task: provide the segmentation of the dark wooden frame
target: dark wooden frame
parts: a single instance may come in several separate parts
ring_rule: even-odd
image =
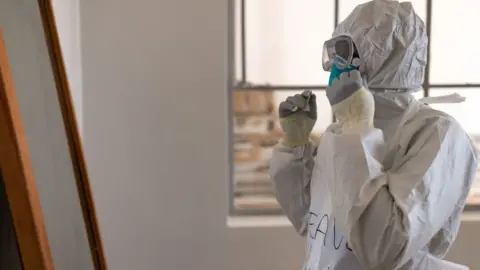
[[[6,50],[0,30],[0,168],[3,176],[18,240],[19,248],[24,266],[26,270],[53,270],[54,268],[39,200],[30,161],[25,137],[20,117],[20,113],[10,72]],[[48,48],[66,132],[78,190],[92,257],[96,270],[106,270],[107,268],[93,197],[86,166],[82,145],[61,49],[51,0],[38,0],[45,36]]]
[[[28,270],[32,269],[47,270],[53,269],[52,257],[50,253],[46,231],[30,160],[24,131],[21,120],[20,113],[7,57],[5,44],[0,28],[0,169],[2,174],[17,237],[18,244],[24,268]]]

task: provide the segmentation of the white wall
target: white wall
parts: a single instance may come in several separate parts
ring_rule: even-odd
[[[228,168],[228,124],[226,80],[227,0],[188,1],[184,0],[138,1],[120,0],[82,0],[81,5],[81,17],[83,69],[84,137],[85,150],[110,269],[120,270],[169,269],[175,270],[198,269],[295,269],[301,260],[302,251],[291,252],[292,245],[302,249],[303,241],[288,228],[280,230],[262,229],[226,229]],[[279,261],[278,256],[289,255],[292,259]]]
[[[228,152],[228,115],[226,82],[227,78],[227,0],[190,1],[186,0],[102,0],[82,0],[80,4],[83,72],[83,94],[84,144],[109,266],[113,270],[154,270],[158,269],[181,270],[195,269],[202,270],[286,270],[299,269],[303,256],[303,239],[296,236],[291,228],[266,228],[234,229],[226,227],[227,203],[227,186],[229,175]],[[479,225],[472,223],[464,227],[454,259],[480,265],[480,259],[474,256],[475,251],[464,250],[459,247],[473,246],[471,238]]]
[[[77,115],[77,119],[80,130],[81,133],[83,129],[82,108],[82,89],[81,58],[80,27],[79,0],[52,0],[60,41],[62,48],[62,52],[68,77],[75,109]]]

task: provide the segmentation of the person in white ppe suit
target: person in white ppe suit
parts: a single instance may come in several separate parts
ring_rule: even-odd
[[[359,5],[334,31],[333,38],[325,43],[324,68],[332,73],[331,83],[326,92],[337,121],[326,130],[317,144],[308,139],[317,118],[315,96],[308,91],[288,98],[280,104],[279,113],[284,136],[274,152],[271,162],[270,175],[275,185],[277,199],[297,231],[308,239],[303,270],[381,270],[400,269],[405,270],[464,269],[442,259],[456,238],[460,224],[462,211],[477,168],[477,154],[472,142],[456,120],[450,116],[417,101],[410,93],[421,88],[427,56],[427,37],[424,23],[415,12],[410,2],[376,0]]]

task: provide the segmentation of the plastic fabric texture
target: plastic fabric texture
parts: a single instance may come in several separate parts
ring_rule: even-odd
[[[424,22],[415,12],[411,2],[403,2],[383,0],[375,0],[357,6],[346,19],[339,24],[333,34],[333,38],[344,36],[351,37],[358,50],[359,56],[362,61],[361,70],[366,77],[367,87],[372,90],[379,89],[415,89],[421,87],[427,59],[427,51],[428,39]]]
[[[420,103],[410,94],[410,90],[421,88],[427,56],[427,38],[425,24],[414,11],[411,2],[376,0],[359,5],[334,31],[333,37],[348,36],[355,42],[361,61],[360,70],[365,87],[373,91],[374,105],[374,128],[355,133],[343,133],[338,123],[331,125],[323,134],[316,150],[313,144],[292,148],[280,143],[275,150],[271,162],[270,175],[275,185],[277,199],[298,232],[307,238],[306,254],[303,270],[383,270],[387,269],[412,270],[454,270],[463,268],[442,259],[456,239],[466,198],[475,176],[477,165],[477,153],[467,134],[451,116]]]
[[[453,266],[442,259],[456,238],[465,201],[477,168],[477,157],[473,144],[457,122],[449,116],[420,103],[409,94],[380,93],[374,95],[376,107],[375,128],[364,134],[338,134],[334,124],[323,134],[315,157],[312,145],[294,148],[279,145],[273,155],[270,174],[275,184],[278,200],[299,233],[307,237],[307,252],[303,270],[397,269],[407,270],[422,269],[462,269],[458,268],[438,268],[439,264]]]

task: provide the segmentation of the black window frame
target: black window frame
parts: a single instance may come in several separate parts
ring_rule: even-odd
[[[246,40],[247,36],[246,21],[247,0],[229,0],[228,23],[228,38],[228,61],[228,74],[229,78],[228,83],[229,95],[228,93],[229,117],[229,142],[230,154],[229,152],[230,164],[229,199],[229,212],[230,216],[253,216],[276,215],[283,215],[282,210],[241,210],[235,208],[235,198],[234,194],[235,188],[234,177],[234,168],[235,164],[233,154],[233,115],[233,106],[232,101],[234,92],[243,91],[281,91],[302,90],[306,89],[315,90],[326,90],[327,85],[269,85],[256,84],[249,82],[247,77],[248,71]],[[425,21],[428,39],[429,39],[427,50],[427,61],[425,71],[424,81],[422,85],[424,97],[428,97],[432,88],[444,89],[453,88],[457,89],[472,88],[480,88],[480,84],[473,84],[469,83],[463,84],[431,84],[430,79],[432,20],[432,8],[433,0],[426,0],[426,17]],[[236,1],[240,1],[240,48],[236,48],[236,41],[237,37],[236,28]],[[339,9],[341,0],[330,0],[334,2],[334,28],[338,25],[340,13]],[[235,57],[237,50],[240,50],[241,71],[239,81],[236,77],[236,66]],[[464,211],[480,211],[480,205],[467,204]]]

